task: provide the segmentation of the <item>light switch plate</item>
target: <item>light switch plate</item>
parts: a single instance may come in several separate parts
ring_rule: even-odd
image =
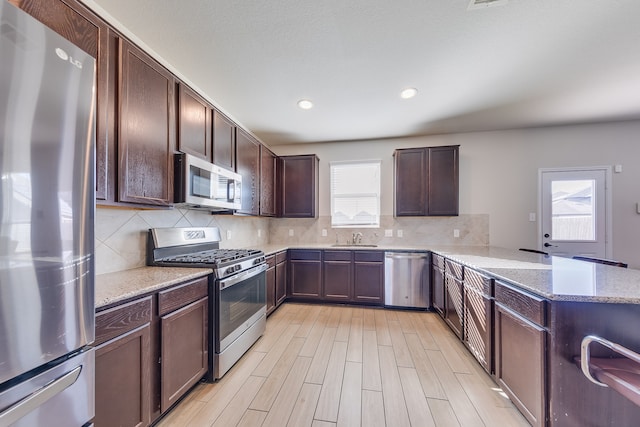
[[[397,234],[396,232],[398,238],[402,238],[403,236],[403,230],[399,230],[401,229],[397,230]]]
[[[326,237],[328,235],[327,230],[328,229],[322,229],[321,235],[323,236],[321,237]]]
[[[454,228],[453,233],[454,238],[459,238],[460,236],[460,231],[459,229],[455,229]]]
[[[294,231],[293,229],[289,229],[288,233],[290,237],[294,236]]]
[[[231,240],[231,230],[227,230],[226,234],[227,236],[227,240]]]
[[[258,229],[258,233],[256,234],[258,234],[258,238],[260,238],[262,235],[262,230],[260,229]]]
[[[536,220],[536,213],[529,213],[529,221],[531,222],[535,222]]]

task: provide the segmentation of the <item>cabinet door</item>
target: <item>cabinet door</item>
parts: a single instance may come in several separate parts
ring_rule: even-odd
[[[325,259],[323,262],[323,299],[335,301],[348,301],[352,298],[351,291],[353,281],[352,270],[352,262],[350,258],[350,251],[344,251],[348,259],[346,260],[326,260],[327,254],[334,251],[325,251]]]
[[[228,118],[214,108],[213,113],[213,147],[212,151],[213,157],[213,163],[221,167],[234,171],[236,166],[235,152],[236,136],[236,128],[234,123]]]
[[[462,281],[450,275],[445,273],[445,305],[446,309],[445,314],[445,320],[460,339],[463,339],[463,286]]]
[[[322,252],[319,250],[291,250],[289,253],[289,296],[305,299],[320,299],[322,295]]]
[[[426,207],[428,187],[427,175],[428,171],[427,152],[424,148],[418,148],[414,149],[408,149],[398,150],[394,153],[395,169],[395,216],[423,216],[427,214]]]
[[[196,156],[208,161],[212,160],[211,147],[211,111],[207,102],[192,90],[183,84],[179,84],[179,91],[178,116],[178,147],[179,151]]]
[[[287,262],[285,261],[276,264],[276,307],[280,305],[287,297]]]
[[[433,147],[429,148],[428,162],[428,204],[427,202],[428,215],[437,216],[453,216],[458,215],[458,156],[459,146],[446,146],[444,147]]]
[[[317,214],[318,180],[318,158],[314,155],[306,155],[304,156],[288,156],[280,157],[281,191],[281,216],[295,218],[315,218]]]
[[[433,303],[433,307],[444,319],[445,313],[445,289],[444,282],[445,280],[443,271],[435,265],[432,265],[432,269]]]
[[[364,262],[354,261],[354,293],[353,300],[359,302],[364,302],[376,304],[382,304],[384,299],[384,264],[377,262]]]
[[[241,129],[237,129],[236,152],[237,158],[236,163],[237,171],[242,177],[241,209],[237,210],[237,213],[249,215],[259,215],[260,185],[260,147],[258,142]]]
[[[482,293],[468,287],[465,283],[464,294],[464,343],[474,357],[488,373],[492,374],[492,343],[493,321],[492,309],[493,309],[492,299]]]
[[[208,297],[205,297],[169,314],[161,317],[161,335],[162,339],[161,352],[161,411],[165,412],[201,378],[205,375],[208,369]]]
[[[276,155],[263,145],[260,145],[261,160],[260,161],[260,216],[275,216],[277,212],[276,211]]]
[[[533,426],[544,426],[546,422],[545,400],[546,392],[545,382],[546,370],[545,355],[546,349],[545,345],[546,337],[545,329],[533,323],[501,304],[495,303],[495,361],[496,381],[522,413]]]
[[[128,42],[120,39],[120,63],[121,69],[119,85],[120,89],[119,145],[119,201],[153,205],[170,205],[173,200],[173,154],[175,147],[175,81],[172,75],[143,52]]]
[[[109,427],[113,426],[134,427],[142,427],[150,425],[150,388],[151,366],[150,335],[150,325],[147,324],[96,347],[95,393],[96,411],[94,421],[96,427]]]
[[[266,272],[266,296],[267,314],[269,314],[275,309],[276,303],[276,273],[275,256],[272,255],[266,258],[266,261],[268,265],[268,268]]]

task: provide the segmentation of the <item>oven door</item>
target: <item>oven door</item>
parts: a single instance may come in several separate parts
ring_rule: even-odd
[[[217,287],[216,291],[218,312],[218,332],[215,351],[219,354],[223,351],[259,319],[266,314],[266,276],[267,264],[262,264],[216,282]]]

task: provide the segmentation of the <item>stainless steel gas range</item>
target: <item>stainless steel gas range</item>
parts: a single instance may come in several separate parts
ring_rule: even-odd
[[[147,250],[147,264],[154,266],[191,267],[204,267],[214,269],[214,279],[211,285],[209,311],[211,337],[209,341],[209,380],[213,381],[222,377],[255,342],[265,332],[266,320],[266,274],[267,266],[263,251],[247,249],[219,249],[221,239],[219,229],[215,227],[190,227],[188,228],[157,228],[149,230]]]

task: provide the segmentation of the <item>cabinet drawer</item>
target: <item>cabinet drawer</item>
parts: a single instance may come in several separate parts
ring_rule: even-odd
[[[269,268],[275,267],[276,263],[276,257],[275,255],[271,255],[266,257],[266,262]]]
[[[354,260],[357,262],[384,262],[384,252],[380,251],[354,251]]]
[[[446,268],[446,272],[458,279],[462,281],[463,275],[463,266],[460,264],[448,259],[445,259]]]
[[[327,261],[351,261],[352,254],[349,250],[343,251],[325,250],[324,253],[324,260]]]
[[[97,346],[118,336],[133,330],[151,321],[152,313],[152,296],[137,300],[102,311],[96,314],[95,323],[96,321],[96,337],[94,345]]]
[[[436,254],[432,254],[432,261],[433,265],[434,265],[439,268],[439,269],[444,271],[445,267],[445,261],[444,257],[441,256]]]
[[[493,292],[492,279],[474,270],[468,269],[470,268],[465,268],[464,275],[464,283],[466,287],[473,289],[483,294],[488,296],[492,296]]]
[[[158,293],[158,311],[160,316],[168,313],[200,299],[208,295],[208,277],[204,277]]]
[[[519,290],[505,283],[499,281],[495,281],[495,297],[496,303],[499,303],[508,308],[521,315],[527,319],[539,325],[546,326],[546,301],[542,298]]]
[[[276,253],[275,258],[276,256],[276,263],[279,264],[283,262],[286,262],[287,258],[287,251],[283,251]]]
[[[321,261],[321,250],[290,250],[289,257],[290,260],[302,260]]]

